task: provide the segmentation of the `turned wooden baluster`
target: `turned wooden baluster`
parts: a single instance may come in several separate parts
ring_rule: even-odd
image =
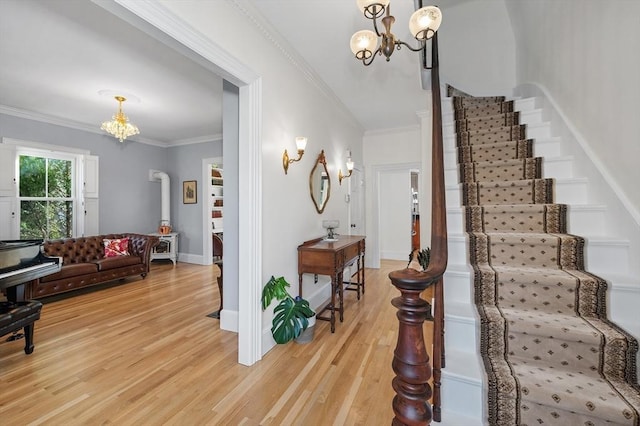
[[[419,296],[425,287],[424,282],[413,280],[412,276],[418,277],[424,274],[412,269],[406,269],[402,271],[394,271],[389,275],[392,282],[401,292],[401,296],[393,299],[392,304],[398,309],[397,316],[400,324],[398,338],[392,366],[396,376],[393,380],[392,385],[397,394],[393,401],[394,416],[393,425],[420,425],[429,424],[432,418],[432,411],[428,401],[432,394],[432,389],[428,382],[431,377],[432,373],[429,357],[425,345],[423,331],[423,324],[425,320],[431,320],[431,305]]]
[[[396,376],[393,380],[393,387],[396,393],[392,404],[395,415],[393,425],[427,425],[433,419],[440,422],[440,369],[444,364],[444,310],[442,277],[446,269],[448,256],[443,154],[441,101],[438,65],[437,32],[431,40],[432,48],[431,87],[432,91],[432,187],[431,260],[426,271],[420,272],[410,269],[391,272],[389,276],[392,282],[401,292],[401,296],[392,300],[392,304],[398,309],[399,333],[392,366]],[[424,320],[431,319],[429,303],[420,298],[420,293],[432,285],[436,285],[434,294],[436,319],[434,325],[434,382],[435,390],[433,415],[428,400],[433,393],[428,381],[432,373],[429,357],[425,347],[423,328]]]

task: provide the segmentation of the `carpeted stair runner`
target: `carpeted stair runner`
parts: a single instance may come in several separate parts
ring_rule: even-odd
[[[640,425],[640,389],[637,382],[635,361],[638,348],[635,339],[606,319],[606,281],[584,270],[584,239],[567,233],[567,206],[554,203],[554,181],[541,176],[542,159],[533,157],[533,140],[526,140],[526,126],[519,124],[519,113],[513,111],[514,103],[501,97],[454,96],[460,178],[465,209],[465,224],[469,239],[470,261],[474,271],[475,300],[481,320],[481,351],[488,379],[488,418],[490,425]]]

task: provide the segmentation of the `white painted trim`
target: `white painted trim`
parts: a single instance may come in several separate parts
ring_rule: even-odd
[[[242,162],[242,172],[239,177],[239,230],[238,253],[225,253],[225,256],[236,256],[246,260],[238,271],[239,305],[237,321],[229,321],[238,324],[238,361],[242,364],[251,365],[261,359],[262,333],[262,315],[260,303],[262,262],[262,242],[261,227],[262,223],[261,148],[262,87],[260,77],[244,64],[213,41],[199,32],[161,5],[150,1],[131,0],[93,1],[125,20],[138,24],[140,29],[176,48],[186,47],[195,60],[200,59],[199,63],[239,87],[239,157]],[[221,320],[221,328],[228,329],[227,322]],[[128,15],[123,8],[136,16]],[[221,315],[226,318],[225,309]]]
[[[73,148],[57,145],[50,144],[16,139],[3,137],[2,139],[2,143],[19,147],[40,150],[57,152],[61,152],[78,155],[89,155],[90,151],[85,149]]]
[[[179,262],[201,265],[207,265],[205,262],[206,257],[202,256],[203,255],[198,255],[187,253],[178,253],[177,260]],[[211,265],[211,263],[208,264]]]
[[[0,114],[4,114],[12,116],[65,127],[97,134],[106,135],[106,133],[96,126],[93,126],[67,119],[20,109],[4,105],[0,105]],[[133,141],[150,145],[164,147],[168,147],[168,144],[155,140],[138,136],[127,138],[128,141]]]
[[[239,170],[244,170],[239,175],[239,218],[239,259],[245,259],[238,271],[239,288],[238,299],[240,320],[238,325],[239,335],[239,363],[246,365],[251,365],[262,358],[262,310],[261,303],[262,281],[262,187],[261,183],[262,169],[261,143],[262,111],[262,80],[258,78],[249,84],[239,88],[239,163]]]

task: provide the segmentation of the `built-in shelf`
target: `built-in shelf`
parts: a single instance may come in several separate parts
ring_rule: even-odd
[[[222,233],[223,225],[224,198],[223,193],[224,182],[223,179],[223,168],[212,167],[211,172],[211,182],[209,190],[209,203],[211,212],[212,228],[212,232],[218,234]]]

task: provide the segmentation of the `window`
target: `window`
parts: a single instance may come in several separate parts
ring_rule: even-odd
[[[50,239],[70,237],[75,235],[74,216],[76,210],[76,202],[74,184],[75,156],[47,155],[35,153],[19,153],[18,172],[20,228],[19,233],[21,239]]]
[[[99,158],[90,154],[89,150],[1,137],[0,142],[0,240],[27,239],[50,239],[91,235],[99,235]]]

